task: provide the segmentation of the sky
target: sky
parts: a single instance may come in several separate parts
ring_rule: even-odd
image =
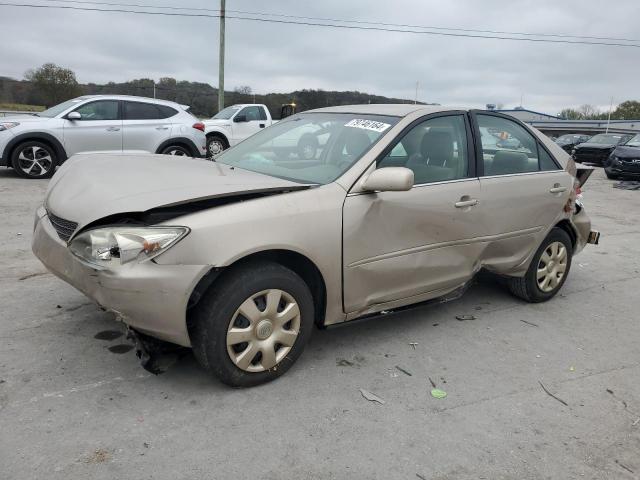
[[[413,99],[419,81],[418,100],[454,106],[483,107],[490,102],[509,108],[520,106],[556,115],[561,109],[588,103],[607,110],[613,96],[614,105],[628,99],[640,100],[640,48],[527,42],[329,28],[227,19],[225,82],[226,89],[248,84],[256,93],[285,92],[301,89],[354,90],[392,97]],[[22,79],[25,71],[49,61],[73,69],[79,82],[125,81],[136,78],[172,77],[182,80],[205,82],[217,87],[219,23],[217,18],[190,18],[0,6],[0,31],[4,42],[0,52],[0,75]],[[293,15],[454,28],[639,39],[638,0],[617,0],[604,3],[600,0],[326,0],[227,0],[227,9]],[[102,0],[106,2],[201,8],[219,8],[219,0],[188,0],[172,3],[168,0]],[[51,0],[31,0],[16,3],[61,5]]]

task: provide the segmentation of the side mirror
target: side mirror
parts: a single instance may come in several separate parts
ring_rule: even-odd
[[[243,122],[247,122],[248,121],[246,115],[238,115],[234,118],[234,122],[239,123]]]
[[[408,168],[402,167],[384,167],[375,170],[367,177],[363,184],[363,189],[367,191],[408,191],[414,186],[414,172]]]
[[[82,116],[79,112],[75,111],[73,111],[68,114],[66,118],[69,120],[73,121],[77,120],[81,120]]]

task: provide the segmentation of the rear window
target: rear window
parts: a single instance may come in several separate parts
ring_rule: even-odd
[[[171,117],[177,114],[179,112],[173,108],[163,105],[152,104],[140,102],[132,102],[126,101],[124,107],[124,120],[144,120],[163,119]]]

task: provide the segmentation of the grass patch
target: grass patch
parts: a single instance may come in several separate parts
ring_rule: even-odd
[[[35,112],[40,112],[45,110],[45,106],[31,105],[24,104],[6,103],[0,103],[0,110],[24,111]]]

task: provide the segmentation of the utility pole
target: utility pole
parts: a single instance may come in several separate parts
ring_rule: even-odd
[[[605,133],[609,133],[608,132],[610,125],[611,117],[613,102],[613,97],[611,97],[610,107],[608,115],[608,119]]]
[[[417,104],[418,93],[419,85],[419,81],[416,81],[416,85],[415,96],[414,104]]]
[[[218,110],[221,111],[224,107],[224,67],[225,45],[225,6],[226,0],[221,0],[220,7],[220,33],[219,56],[219,72],[218,95]]]
[[[156,99],[156,88],[155,79],[153,82],[153,98]]]

